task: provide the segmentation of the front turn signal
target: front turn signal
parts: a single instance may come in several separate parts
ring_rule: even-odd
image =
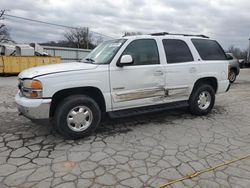
[[[40,81],[36,80],[32,80],[31,84],[31,88],[34,89],[42,89],[42,85]]]

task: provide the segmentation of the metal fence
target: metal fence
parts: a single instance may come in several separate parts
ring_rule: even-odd
[[[85,57],[89,54],[91,50],[87,49],[69,48],[64,47],[46,46],[42,46],[45,52],[53,56],[60,56],[61,58],[61,62],[64,63],[70,62],[79,61]]]

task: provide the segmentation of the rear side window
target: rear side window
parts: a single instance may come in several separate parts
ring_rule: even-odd
[[[202,59],[203,60],[225,60],[227,59],[224,51],[220,45],[219,45],[217,41],[213,40],[195,39],[191,39],[200,56]]]
[[[163,44],[167,60],[168,63],[181,63],[193,61],[193,57],[188,46],[187,45],[184,41],[177,39],[164,39],[163,42]]]

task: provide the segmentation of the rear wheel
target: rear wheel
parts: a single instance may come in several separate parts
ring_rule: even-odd
[[[236,79],[236,75],[237,77],[236,72],[237,71],[231,70],[230,69],[229,75],[229,79],[230,83],[233,83]]]
[[[205,115],[209,113],[213,107],[214,106],[215,98],[215,94],[214,89],[209,85],[205,84],[201,84],[194,88],[194,90],[191,95],[189,100],[190,112],[196,115]]]
[[[61,135],[67,138],[74,139],[83,138],[81,137],[87,136],[93,132],[98,126],[101,119],[101,111],[97,103],[91,98],[87,96],[81,95],[74,95],[69,97],[68,97],[61,102],[57,108],[55,114],[54,119],[55,117],[55,124],[56,128]]]

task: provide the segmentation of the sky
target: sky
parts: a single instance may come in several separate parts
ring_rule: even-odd
[[[14,0],[0,0],[1,9],[8,9],[7,14],[53,23],[76,27],[89,27],[91,32],[92,31],[107,35],[113,38],[119,38],[126,32],[136,32],[151,33],[164,31],[178,33],[203,34],[219,41],[225,50],[232,45],[243,49],[247,48],[250,36],[250,4],[249,0]],[[62,40],[67,28],[58,27],[31,22],[5,16],[4,22],[10,30],[11,37],[18,43],[42,42]]]

